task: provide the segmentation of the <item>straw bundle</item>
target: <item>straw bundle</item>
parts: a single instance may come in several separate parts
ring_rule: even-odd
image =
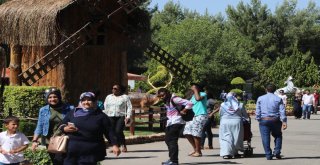
[[[64,8],[75,2],[72,0],[12,0],[0,5],[0,43],[20,45],[33,46],[45,46],[56,45],[59,41],[58,42],[59,35],[57,29],[57,24],[56,20],[58,12]]]

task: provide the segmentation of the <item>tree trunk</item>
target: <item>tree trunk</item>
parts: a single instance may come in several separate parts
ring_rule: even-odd
[[[10,57],[10,67],[9,65],[10,71],[10,85],[14,86],[18,86],[21,85],[21,81],[19,77],[17,76],[22,72],[21,68],[22,54],[22,47],[19,45],[11,45],[10,48],[11,52]]]

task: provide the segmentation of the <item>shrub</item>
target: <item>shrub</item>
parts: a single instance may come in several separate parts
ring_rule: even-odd
[[[233,89],[229,92],[233,92],[238,96],[242,96],[242,92],[244,92],[240,89],[239,89],[235,88],[237,89]]]
[[[242,79],[244,78],[238,77],[237,77],[233,79],[232,78],[231,85],[241,85],[247,83]]]
[[[52,164],[49,154],[48,154],[46,149],[37,149],[36,151],[32,151],[29,147],[26,151],[25,149],[24,155],[25,159],[29,161],[35,165],[52,165]]]
[[[35,121],[27,120],[29,121],[23,120],[21,122],[20,120],[19,127],[19,131],[24,133],[27,136],[32,136],[34,133],[34,131],[36,127],[36,123]]]
[[[12,114],[18,117],[30,117],[34,118],[38,116],[38,112],[41,107],[45,105],[44,94],[44,90],[48,88],[49,87],[39,87],[19,86],[7,86],[5,87],[4,96],[4,116],[8,116],[9,115],[9,111],[10,107],[12,110]]]

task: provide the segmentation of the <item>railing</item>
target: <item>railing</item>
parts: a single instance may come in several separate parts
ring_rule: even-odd
[[[152,131],[154,128],[154,124],[160,123],[160,130],[163,131],[164,131],[166,123],[165,122],[161,122],[160,119],[166,116],[166,111],[164,107],[150,106],[151,107],[139,108],[132,108],[134,109],[132,112],[132,120],[130,127],[129,125],[130,131],[131,136],[135,135],[135,129],[136,125],[148,125],[148,130]],[[146,119],[147,117],[148,121],[145,121],[141,122],[140,119]]]

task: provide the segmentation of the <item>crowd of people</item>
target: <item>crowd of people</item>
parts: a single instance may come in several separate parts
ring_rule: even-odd
[[[69,136],[67,150],[65,154],[58,154],[48,153],[54,165],[72,165],[79,164],[94,165],[105,158],[106,154],[106,148],[105,139],[106,137],[112,146],[111,152],[118,156],[122,152],[128,152],[123,131],[126,124],[130,123],[132,108],[129,96],[125,94],[125,88],[118,84],[112,86],[112,93],[106,97],[103,103],[97,99],[97,91],[91,91],[82,93],[79,98],[79,104],[75,107],[63,102],[61,96],[61,91],[57,88],[50,88],[45,91],[45,99],[47,104],[40,109],[36,128],[32,140],[32,151],[37,149],[39,143],[48,146],[49,140],[57,129]],[[179,164],[179,150],[178,141],[182,134],[188,141],[191,147],[189,156],[194,157],[202,157],[201,149],[213,149],[212,139],[213,139],[212,127],[215,123],[215,114],[219,113],[220,121],[219,132],[220,156],[224,159],[238,158],[242,157],[240,153],[244,151],[243,141],[244,137],[244,131],[243,122],[250,120],[245,108],[245,102],[240,102],[235,93],[231,92],[221,94],[222,100],[220,106],[213,98],[212,94],[208,91],[204,91],[203,86],[193,82],[190,88],[191,94],[190,98],[186,99],[178,96],[165,88],[160,88],[157,92],[157,97],[162,100],[166,109],[166,115],[165,144],[167,144],[169,159],[161,163],[164,165],[175,165]],[[265,153],[266,159],[270,160],[274,157],[281,160],[282,136],[282,130],[287,129],[287,120],[285,110],[287,103],[287,97],[280,90],[280,96],[274,94],[275,90],[275,85],[268,85],[266,88],[266,94],[258,98],[256,104],[256,119],[259,123],[259,127],[263,146]],[[22,133],[18,132],[19,119],[13,116],[9,116],[4,121],[7,130],[0,134],[0,165],[5,164],[19,164],[23,159],[22,151],[26,149],[29,143],[28,139]],[[310,119],[310,114],[312,110],[316,114],[319,95],[316,90],[312,95],[307,89],[302,97],[301,93],[296,93],[293,102],[294,111],[296,118]],[[270,135],[274,136],[275,148],[273,152],[270,147]],[[184,118],[187,113],[192,111],[194,115],[190,121]],[[208,139],[208,146],[205,146],[205,139]],[[14,143],[10,143],[8,139],[14,139]]]
[[[319,94],[317,89],[314,90],[312,94],[309,89],[305,89],[307,90],[299,91],[295,92],[292,101],[292,103],[294,115],[296,119],[310,119],[311,114],[317,114],[319,103]],[[280,92],[279,97],[281,98],[285,105],[286,108],[287,104],[287,97],[283,90],[280,90]]]

